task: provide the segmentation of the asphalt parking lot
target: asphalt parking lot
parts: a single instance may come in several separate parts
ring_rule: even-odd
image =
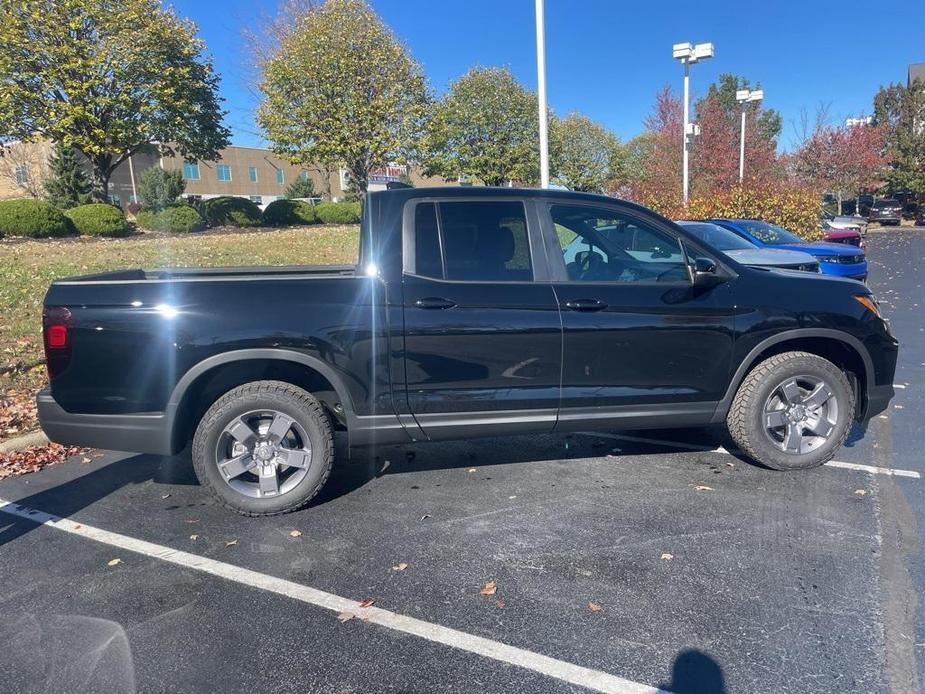
[[[695,692],[917,692],[925,678],[925,567],[918,528],[925,528],[925,430],[925,230],[870,232],[871,284],[902,343],[893,406],[837,455],[837,464],[799,473],[770,472],[729,454],[719,431],[687,431],[539,436],[358,451],[338,465],[321,497],[303,512],[267,519],[240,518],[219,507],[198,487],[188,460],[108,453],[0,482],[0,498],[12,503],[0,510],[0,671],[6,690],[20,692],[307,692],[354,693],[654,691]]]

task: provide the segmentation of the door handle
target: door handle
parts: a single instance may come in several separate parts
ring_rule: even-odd
[[[425,297],[415,301],[414,305],[419,308],[426,309],[449,309],[456,306],[455,302],[439,297]]]
[[[570,310],[582,312],[593,312],[602,310],[607,308],[608,304],[596,299],[574,299],[566,302],[565,305]]]

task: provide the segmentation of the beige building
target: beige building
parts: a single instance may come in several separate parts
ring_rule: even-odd
[[[161,155],[156,152],[136,154],[118,167],[111,177],[109,191],[112,201],[123,206],[137,200],[137,185],[139,177],[147,169],[157,165],[166,170],[181,170],[186,184],[185,196],[194,199],[205,199],[225,195],[249,198],[262,207],[283,196],[288,185],[300,177],[311,177],[316,196],[337,200],[342,199],[348,186],[346,171],[342,170],[325,175],[318,169],[293,165],[281,159],[268,149],[238,146],[231,146],[221,151],[216,161],[188,161],[176,155]],[[51,149],[47,142],[8,145],[7,149],[15,148],[15,157],[0,158],[0,199],[41,195],[41,182],[47,174],[47,162]],[[369,190],[385,189],[387,182],[395,181],[408,172],[407,167],[395,165],[374,171],[370,177]],[[443,178],[425,178],[412,169],[410,175],[415,186],[447,185]]]

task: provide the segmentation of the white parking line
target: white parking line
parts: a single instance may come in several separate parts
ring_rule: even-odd
[[[721,446],[715,447],[671,441],[626,435],[592,432],[580,432],[585,435],[604,438],[629,441],[699,452],[710,452],[731,455],[730,451]],[[833,460],[826,462],[825,466],[891,476],[899,476],[920,480],[921,476],[918,471],[880,467]]]
[[[362,607],[360,602],[283,579],[233,565],[51,515],[40,510],[29,508],[0,498],[0,511],[78,536],[215,576],[244,585],[280,595],[339,613],[353,614],[367,622],[526,669],[582,687],[610,694],[669,694],[662,690],[595,670],[450,628],[376,607]]]

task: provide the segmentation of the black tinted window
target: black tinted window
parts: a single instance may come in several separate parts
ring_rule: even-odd
[[[437,224],[436,208],[434,203],[425,203],[417,205],[415,212],[415,273],[422,276],[437,278],[443,278],[443,272],[438,223]]]
[[[415,216],[415,272],[419,275],[463,281],[531,281],[533,276],[524,206],[518,202],[480,202],[472,201],[417,205]]]

